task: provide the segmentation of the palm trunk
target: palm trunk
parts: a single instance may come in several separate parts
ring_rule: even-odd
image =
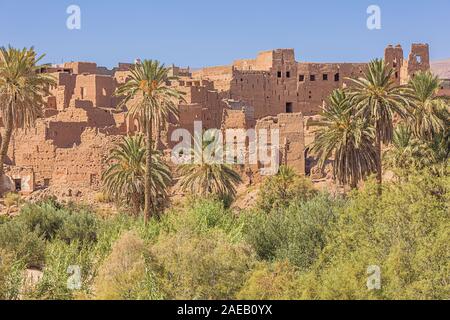
[[[378,191],[381,196],[382,188],[381,190],[382,184],[382,148],[381,133],[380,129],[377,129],[376,138],[376,143],[377,163],[377,180],[379,187],[378,185],[379,190]]]
[[[139,193],[135,193],[137,194],[133,194],[131,200],[132,201],[133,213],[134,216],[138,217],[141,209],[141,199]]]
[[[153,206],[152,203],[151,189],[152,165],[152,149],[153,145],[152,141],[153,121],[152,116],[146,128],[146,148],[147,152],[146,157],[146,163],[145,186],[145,197],[144,220],[146,225],[151,214],[151,211]]]
[[[4,174],[5,170],[4,169],[4,163],[7,155],[10,142],[12,134],[13,125],[12,124],[12,117],[10,112],[8,112],[8,116],[7,119],[4,119],[5,131],[4,135],[1,140],[0,153],[0,178],[2,178]]]

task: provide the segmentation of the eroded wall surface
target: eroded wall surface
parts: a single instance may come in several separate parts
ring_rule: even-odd
[[[184,93],[184,99],[178,103],[178,116],[172,116],[168,124],[157,128],[155,135],[160,149],[170,149],[179,142],[170,140],[175,129],[186,129],[192,133],[194,129],[194,122],[201,121],[203,129],[278,129],[280,133],[280,164],[290,165],[300,174],[305,174],[305,138],[304,117],[317,116],[330,93],[335,89],[352,85],[348,78],[362,76],[367,67],[367,63],[316,63],[296,61],[294,49],[277,49],[259,53],[255,59],[237,60],[227,66],[209,67],[193,71],[188,68],[171,67],[170,74],[179,78],[168,80],[166,84]],[[99,188],[101,175],[111,148],[122,136],[142,130],[137,120],[126,118],[126,108],[116,110],[121,99],[113,95],[118,86],[126,82],[133,65],[122,63],[110,71],[91,62],[72,62],[41,70],[53,74],[57,84],[51,88],[43,118],[38,120],[36,127],[27,131],[19,130],[14,134],[8,156],[12,185],[23,183],[23,188],[27,190],[56,184]],[[385,50],[384,59],[395,71],[393,76],[398,84],[405,83],[419,71],[429,70],[430,66],[428,44],[414,44],[406,59],[401,46],[388,46]],[[442,95],[449,91],[448,86],[446,82],[441,89]]]

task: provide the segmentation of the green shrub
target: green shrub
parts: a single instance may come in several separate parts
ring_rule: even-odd
[[[237,295],[237,299],[242,300],[291,300],[298,299],[300,295],[297,283],[299,275],[297,269],[287,262],[277,262],[273,264],[261,264],[252,271],[251,275],[241,290]]]
[[[15,259],[14,255],[8,253],[4,250],[0,249],[0,300],[18,300],[20,296],[21,287],[23,283],[23,274],[25,267],[23,263]]]
[[[36,232],[30,231],[24,223],[16,220],[12,220],[4,224],[0,225],[0,248],[14,255],[14,259],[22,261],[28,267],[34,267],[39,268],[44,265],[45,255],[45,240]]]
[[[97,239],[98,226],[99,222],[97,218],[93,214],[89,212],[82,211],[77,213],[73,212],[65,217],[62,227],[58,230],[57,237],[62,240],[68,243],[75,241],[82,243],[94,243]]]
[[[297,200],[289,207],[283,210],[269,214],[254,213],[247,221],[245,231],[247,241],[254,247],[260,259],[271,261],[278,260],[287,260],[291,263],[299,268],[304,269],[309,268],[315,261],[326,244],[329,235],[338,216],[337,209],[342,205],[341,201],[332,199],[326,195],[320,195],[306,202]]]
[[[181,231],[174,234],[162,234],[155,245],[151,247],[152,268],[156,273],[160,287],[166,298],[171,299],[228,299],[233,298],[243,285],[255,261],[253,251],[248,245],[230,242],[229,237],[219,230],[199,234],[186,231]]]
[[[4,198],[4,203],[7,208],[11,208],[13,206],[19,206],[22,202],[22,198],[20,194],[11,192],[9,193],[7,193]]]
[[[38,204],[28,204],[23,207],[19,215],[16,219],[22,223],[31,231],[35,231],[41,235],[47,240],[53,239],[64,224],[65,214],[61,209],[55,206],[53,202],[46,202]]]
[[[184,207],[171,210],[163,217],[161,223],[159,223],[160,229],[166,232],[178,232],[184,230],[189,230],[200,234],[214,230],[221,230],[233,241],[238,241],[242,240],[242,231],[244,223],[242,219],[234,214],[231,210],[225,208],[221,201],[209,199],[193,199]]]
[[[315,196],[317,193],[310,179],[299,176],[291,169],[286,167],[281,167],[280,171],[277,175],[267,178],[262,185],[258,194],[257,207],[261,210],[268,213],[274,210],[281,210],[289,206],[291,202],[305,201]]]
[[[98,276],[95,282],[95,290],[97,299],[104,300],[146,300],[161,299],[154,277],[146,265],[146,260],[147,250],[143,240],[138,237],[134,232],[126,232],[114,245],[112,251],[108,258],[105,260],[100,268]]]
[[[94,257],[90,248],[81,246],[79,243],[75,242],[68,244],[59,240],[55,240],[47,245],[46,252],[45,266],[42,279],[32,288],[26,293],[26,299],[56,300],[70,300],[75,298],[78,292],[84,292],[89,293],[95,271],[93,265]],[[69,283],[69,279],[72,275],[69,271],[69,266],[76,266],[80,267],[81,273],[81,288],[70,288]]]
[[[23,207],[17,220],[25,224],[30,231],[34,231],[42,235],[45,239],[49,241],[56,238],[61,239],[67,242],[77,241],[82,242],[94,242],[97,237],[98,219],[89,211],[83,208],[77,207],[72,208],[68,207],[62,207],[51,200],[37,204],[29,204]]]
[[[450,285],[448,281],[450,273],[450,215],[448,199],[450,177],[438,178],[421,173],[400,184],[385,184],[382,196],[378,195],[377,183],[368,183],[365,189],[354,194],[340,216],[335,231],[312,272],[303,276],[301,281],[302,297],[316,299],[447,299],[450,295]],[[381,290],[367,290],[368,266],[378,266],[381,270]]]

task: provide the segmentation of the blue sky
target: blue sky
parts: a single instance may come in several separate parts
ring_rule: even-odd
[[[426,42],[430,44],[432,59],[437,60],[450,58],[449,24],[450,0],[389,0],[270,0],[69,0],[0,0],[0,46],[11,44],[17,47],[34,45],[39,52],[47,54],[46,62],[59,63],[63,61],[93,61],[111,68],[119,62],[132,62],[136,57],[158,59],[166,63],[195,67],[228,64],[238,58],[253,58],[258,51],[276,48],[295,48],[298,61],[331,62],[335,61],[358,62],[381,56],[386,45],[401,43],[407,52],[412,42]],[[366,26],[367,7],[372,4],[380,6],[382,14],[382,30],[369,31]],[[66,28],[67,6],[75,4],[81,7],[81,30],[70,30]]]

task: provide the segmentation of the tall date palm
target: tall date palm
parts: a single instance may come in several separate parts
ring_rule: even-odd
[[[368,67],[363,77],[356,79],[349,79],[353,85],[348,91],[350,98],[350,103],[354,109],[356,116],[370,120],[375,129],[375,142],[377,159],[377,179],[379,184],[382,185],[382,143],[387,144],[391,142],[393,137],[394,126],[393,122],[395,116],[406,117],[406,108],[409,104],[410,96],[408,95],[405,87],[397,85],[393,76],[395,71],[381,59],[375,59],[369,63]]]
[[[154,146],[153,138],[155,133],[155,128],[159,128],[169,121],[170,116],[177,117],[178,112],[177,105],[182,98],[181,92],[167,85],[169,69],[159,62],[152,60],[146,60],[135,65],[126,83],[119,87],[116,92],[116,95],[123,98],[118,107],[126,106],[128,109],[128,116],[133,119],[137,119],[140,123],[146,136],[146,159],[145,190],[145,206],[144,210],[145,222],[147,222],[154,207],[151,194],[151,181],[153,166],[152,161],[152,157]]]
[[[56,84],[55,80],[51,75],[40,72],[41,68],[47,65],[39,65],[40,61],[44,58],[44,55],[38,56],[33,48],[16,49],[11,47],[6,48],[2,47],[0,50],[0,112],[4,129],[3,134],[0,134],[0,178],[4,173],[4,164],[8,151],[11,138],[13,131],[22,128],[28,128],[34,126],[36,121],[42,114],[42,109],[45,104],[44,97],[49,94],[48,91],[50,86]]]
[[[450,99],[438,96],[437,93],[441,85],[439,78],[428,71],[428,72],[418,72],[415,77],[410,80],[409,84],[409,88],[411,91],[411,124],[410,126],[415,137],[427,141],[431,141],[436,135],[445,131],[450,118],[449,115],[448,109],[450,105]]]
[[[312,151],[317,153],[319,160],[319,164],[322,168],[329,158],[333,158],[333,173],[336,180],[342,184],[348,184],[353,188],[357,187],[357,183],[365,178],[370,174],[376,171],[376,151],[373,144],[374,135],[374,130],[368,121],[358,117],[354,114],[349,103],[349,99],[342,90],[334,90],[329,99],[329,103],[323,108],[322,119],[319,124],[320,128],[316,133],[316,137],[312,147]]]
[[[136,135],[138,136],[126,137],[111,150],[111,154],[107,161],[111,164],[103,173],[102,178],[104,184],[104,188],[108,196],[122,202],[130,203],[135,215],[141,212],[144,192],[146,165],[146,152],[144,139],[142,135]],[[153,167],[151,179],[151,194],[154,202],[161,198],[167,197],[166,190],[171,181],[170,169],[161,159],[160,154],[154,153],[152,157]]]

